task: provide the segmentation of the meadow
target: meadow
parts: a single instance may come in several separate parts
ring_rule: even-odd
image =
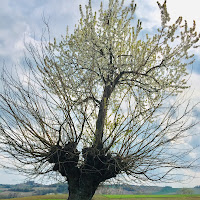
[[[93,198],[93,200],[200,200],[200,195],[95,195]],[[33,196],[18,198],[12,198],[12,200],[60,200],[67,199],[67,194],[58,194],[54,195],[47,195],[37,196]],[[4,200],[6,199],[1,199]]]

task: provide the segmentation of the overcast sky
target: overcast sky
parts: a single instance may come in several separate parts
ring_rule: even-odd
[[[4,62],[9,69],[13,68],[15,64],[20,64],[24,54],[24,41],[29,42],[36,40],[39,40],[45,27],[42,18],[44,17],[48,20],[52,36],[58,38],[65,33],[68,24],[70,32],[72,32],[75,24],[79,18],[79,4],[85,5],[89,0],[39,0],[1,0],[0,3],[0,69],[3,65]],[[193,19],[196,20],[198,30],[200,31],[200,14],[199,10],[200,6],[200,0],[167,0],[168,9],[173,22],[180,16],[187,20],[191,26]],[[150,32],[154,31],[160,24],[160,13],[156,1],[158,0],[137,0],[137,10],[136,14],[143,22],[143,28]],[[193,65],[193,72],[190,81],[190,83],[194,92],[193,97],[194,101],[200,98],[200,51],[195,51],[196,62]],[[0,184],[13,184],[23,182],[23,176],[15,174],[11,175],[0,169]],[[187,171],[186,174],[190,174],[198,177],[187,184],[179,183],[170,184],[174,187],[193,187],[196,185],[200,185],[200,173],[191,171]],[[197,136],[190,139],[188,145],[200,145],[200,137]],[[99,6],[100,0],[92,0],[92,3],[95,10],[98,10]],[[200,153],[196,151],[191,155],[195,158],[199,156],[200,158]],[[130,4],[130,0],[125,0],[126,4]],[[197,134],[200,129],[199,126],[197,129]],[[107,0],[102,1],[106,4]],[[164,0],[160,0],[161,4]]]

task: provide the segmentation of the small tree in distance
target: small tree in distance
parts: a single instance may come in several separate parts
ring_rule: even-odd
[[[172,147],[176,145],[177,140],[185,136],[185,132],[196,124],[189,122],[188,118],[193,110],[188,104],[180,110],[183,101],[177,101],[169,104],[170,97],[175,96],[187,88],[186,76],[188,75],[185,67],[193,62],[193,55],[189,55],[188,51],[195,46],[200,37],[195,30],[195,22],[190,29],[180,16],[174,24],[169,25],[170,18],[166,6],[166,1],[162,4],[158,3],[161,13],[161,26],[153,36],[147,36],[141,40],[140,35],[143,26],[139,19],[136,24],[134,15],[136,8],[134,1],[128,7],[124,7],[124,0],[109,0],[108,9],[103,9],[102,2],[98,15],[92,11],[91,0],[89,0],[85,13],[80,6],[81,18],[73,33],[62,38],[61,42],[57,43],[55,38],[53,43],[42,43],[42,49],[39,50],[30,45],[28,49],[33,60],[25,59],[30,69],[25,81],[17,80],[7,73],[2,78],[4,88],[0,95],[0,129],[0,148],[3,153],[14,159],[19,171],[34,175],[56,172],[65,177],[69,185],[69,195],[68,200],[91,200],[99,184],[109,179],[120,176],[129,177],[134,181],[158,181],[168,178],[168,173],[175,169],[187,168],[191,165],[186,163],[183,158],[185,151],[174,151]]]
[[[178,191],[179,194],[183,194],[186,195],[184,194],[190,195],[194,193],[193,189],[191,188],[181,188],[180,191]]]

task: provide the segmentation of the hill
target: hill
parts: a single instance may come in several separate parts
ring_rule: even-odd
[[[108,185],[101,185],[96,192],[96,194],[137,194],[156,195],[177,194],[200,194],[200,188],[198,185],[194,188],[173,188],[169,186],[164,187],[152,186],[142,186],[144,185],[139,186],[135,185],[115,184],[113,184]],[[7,198],[23,197],[28,196],[42,195],[51,194],[55,194],[68,193],[68,185],[63,183],[52,184],[50,185],[45,185],[36,183],[33,181],[29,181],[24,183],[12,185],[4,184],[0,184],[0,199]]]

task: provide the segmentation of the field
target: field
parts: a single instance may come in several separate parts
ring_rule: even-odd
[[[194,199],[195,200],[200,199],[200,195],[104,195],[104,197],[106,197],[111,200],[118,199],[123,200],[121,199],[128,200],[190,200]]]
[[[200,200],[200,195],[95,195],[93,199],[94,200]],[[63,194],[59,194],[61,195],[48,195],[36,196],[32,196],[20,198],[14,198],[11,200],[60,200],[67,199],[67,195]]]

